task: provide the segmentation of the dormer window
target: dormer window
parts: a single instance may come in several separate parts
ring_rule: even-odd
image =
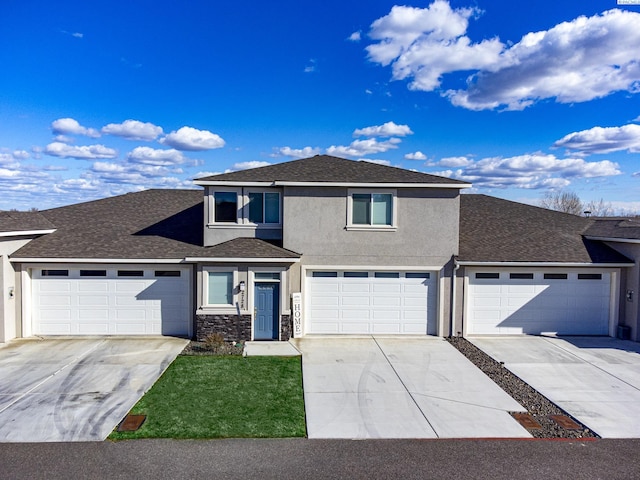
[[[277,192],[250,192],[248,195],[249,222],[257,224],[280,224],[280,194]]]
[[[216,191],[214,194],[214,206],[215,214],[214,218],[216,223],[237,223],[238,205],[238,196],[236,192]]]

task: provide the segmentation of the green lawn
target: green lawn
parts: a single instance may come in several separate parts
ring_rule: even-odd
[[[179,356],[156,383],[134,407],[130,413],[147,415],[146,421],[137,432],[113,432],[109,439],[160,438],[297,437],[302,437],[306,435],[301,365],[301,357]]]

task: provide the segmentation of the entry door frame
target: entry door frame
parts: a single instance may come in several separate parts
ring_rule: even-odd
[[[280,320],[280,280],[267,281],[259,280],[254,282],[254,330],[253,334],[254,340],[279,340]],[[272,314],[271,325],[271,334],[265,329],[258,330],[258,317],[262,314]],[[259,296],[265,293],[270,289],[270,305],[261,312]]]

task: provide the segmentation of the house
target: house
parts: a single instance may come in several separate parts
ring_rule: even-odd
[[[52,209],[31,216],[32,226],[18,215],[0,222],[3,297],[1,341],[31,335],[119,335],[164,334],[202,339],[212,333],[221,333],[229,340],[287,340],[293,335],[387,334],[392,335],[448,335],[541,333],[615,335],[620,331],[638,341],[639,230],[595,219],[583,218],[482,195],[460,194],[470,183],[368,162],[359,162],[327,156],[315,157],[197,179],[200,190],[150,190]]]

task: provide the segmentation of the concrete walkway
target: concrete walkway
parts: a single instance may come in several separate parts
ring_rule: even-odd
[[[531,437],[529,433],[514,420],[508,412],[525,410],[442,338],[430,337],[375,337],[353,338],[306,337],[291,341],[302,353],[305,403],[309,438],[350,438],[354,439],[401,438]]]
[[[186,340],[168,337],[75,337],[68,338],[25,339],[14,341],[0,349],[0,442],[32,442],[99,441],[105,439],[186,345]]]
[[[530,385],[602,437],[607,438],[640,438],[640,344],[607,337],[546,337],[524,336],[520,337],[477,337],[468,339],[496,360],[504,362],[507,368]]]

